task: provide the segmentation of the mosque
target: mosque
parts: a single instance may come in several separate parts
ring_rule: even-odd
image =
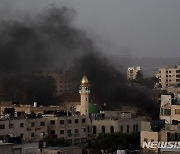
[[[87,125],[91,126],[92,134],[97,137],[99,133],[104,133],[119,132],[126,133],[139,132],[142,124],[140,119],[133,115],[133,113],[127,111],[115,110],[109,110],[102,111],[104,110],[99,110],[98,105],[90,103],[90,99],[89,96],[91,91],[90,88],[90,84],[88,79],[87,76],[84,75],[81,80],[81,83],[79,88],[80,100],[80,104],[78,105],[76,105],[76,112],[80,112],[80,116],[86,116],[89,122],[89,124]]]
[[[19,125],[17,125],[17,128],[14,128],[14,135],[19,136],[22,132],[24,136],[24,140],[34,140],[32,141],[38,140],[43,137],[50,136],[58,138],[65,138],[69,143],[73,144],[79,144],[86,143],[97,137],[100,133],[111,133],[116,132],[127,133],[138,132],[142,130],[146,127],[142,119],[136,117],[133,113],[129,111],[115,110],[100,110],[97,105],[90,102],[90,95],[91,91],[90,87],[90,83],[87,76],[83,75],[79,88],[79,99],[75,102],[71,101],[67,102],[60,106],[52,106],[46,107],[36,106],[14,106],[15,111],[24,113],[29,114],[33,113],[38,115],[39,114],[43,115],[41,118],[31,119],[22,119],[11,120],[12,124],[14,121],[14,127],[18,120],[19,123],[27,122],[27,125],[24,125],[23,130],[19,131]],[[33,129],[29,130],[29,125],[31,125],[33,119],[37,122],[42,123],[42,127],[39,123],[38,125],[38,131]],[[56,111],[56,113],[61,110],[66,111],[65,113],[72,113],[70,114],[58,114],[50,113],[50,109],[52,111]],[[8,126],[6,131],[1,131],[0,135],[3,135],[11,133],[11,130]],[[6,120],[4,121],[0,121],[0,124],[8,125],[8,121]],[[0,110],[2,113],[4,108],[8,108],[7,107],[1,107]]]

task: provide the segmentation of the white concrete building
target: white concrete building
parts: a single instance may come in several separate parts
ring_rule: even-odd
[[[69,141],[70,144],[80,144],[86,142],[90,139],[90,137],[89,139],[91,133],[90,131],[91,123],[89,117],[88,117],[85,115],[81,115],[77,116],[65,116],[61,117],[51,116],[45,118],[47,118],[48,126],[48,132],[49,136],[60,138],[64,138]]]
[[[36,118],[34,119],[0,119],[0,134],[1,140],[5,135],[9,135],[13,137],[20,136],[23,140],[28,141],[38,141],[41,139],[42,139],[48,135],[47,128],[47,119],[45,118]]]
[[[127,79],[130,80],[135,80],[138,72],[141,70],[140,67],[141,66],[133,67],[135,66],[131,67],[128,67],[127,72]]]
[[[159,83],[161,84],[162,88],[165,88],[169,86],[180,86],[180,65],[175,66],[177,67],[173,67],[163,68],[159,69]]]

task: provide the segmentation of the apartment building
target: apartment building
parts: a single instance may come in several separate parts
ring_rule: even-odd
[[[19,112],[23,112],[27,114],[35,113],[36,114],[43,114],[49,112],[53,112],[63,110],[63,111],[66,110],[67,107],[65,105],[57,106],[43,106],[37,107],[37,106],[35,107],[31,105],[21,105],[19,106],[15,105],[13,106],[0,106],[0,115],[3,115],[5,110],[8,108],[14,108],[14,111]]]
[[[169,142],[174,141],[179,142],[180,140],[180,103],[179,99],[176,98],[175,95],[171,94],[167,94],[165,95],[161,95],[160,117],[160,120],[157,120],[156,123],[152,123],[150,124],[148,129],[141,131],[141,145],[143,148],[143,142],[147,142],[145,143],[152,142]],[[163,148],[157,149],[159,148],[144,148],[144,151],[150,151],[159,152],[157,151],[164,152],[168,152],[172,153],[173,152],[177,152],[176,149],[170,148],[172,149]]]
[[[127,79],[130,80],[135,80],[138,72],[141,70],[140,67],[141,66],[133,67],[135,66],[131,67],[128,67],[127,72]]]
[[[19,136],[25,141],[38,141],[41,139],[42,139],[48,135],[47,128],[47,120],[44,118],[26,119],[5,119],[1,118],[0,121],[0,137],[1,139],[6,135],[8,134],[13,137],[15,136]]]
[[[159,83],[161,84],[162,88],[165,88],[169,86],[180,86],[180,65],[175,66],[173,69],[173,67],[163,68],[159,69]]]
[[[54,81],[55,80],[56,91],[56,95],[59,96],[61,94],[66,93],[70,93],[75,91],[76,89],[77,91],[77,83],[75,83],[72,79],[72,74],[68,71],[62,71],[62,72],[46,73],[42,72],[38,73],[34,73],[35,76],[41,76],[46,77],[48,76],[53,77]]]
[[[64,138],[71,144],[79,144],[87,142],[90,138],[91,130],[90,132],[91,124],[90,120],[87,116],[83,115],[78,115],[80,116],[62,116],[64,117],[50,116],[46,117],[48,125],[48,133],[51,137]]]

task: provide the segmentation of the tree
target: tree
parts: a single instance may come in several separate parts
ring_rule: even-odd
[[[46,143],[47,147],[51,146],[52,147],[66,147],[70,145],[68,141],[63,138],[58,138],[60,139],[55,138],[51,138],[47,137],[48,138],[44,138],[44,140]]]
[[[93,147],[94,148],[98,150],[108,150],[109,152],[113,152],[119,149],[139,149],[140,147],[140,134],[138,133],[127,134],[116,132],[117,133],[100,134],[95,140],[92,145]]]

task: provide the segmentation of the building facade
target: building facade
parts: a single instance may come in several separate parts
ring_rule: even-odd
[[[47,119],[43,118],[38,118],[34,119],[1,119],[0,122],[0,136],[2,140],[4,136],[9,135],[12,137],[16,137],[20,136],[24,141],[38,141],[41,139],[42,139],[48,135],[47,128]]]
[[[141,66],[133,67],[135,66],[131,67],[128,67],[127,72],[127,79],[130,80],[135,80],[138,72],[141,70],[140,67]]]
[[[177,66],[173,68],[174,67],[163,68],[159,69],[159,83],[161,84],[162,88],[165,88],[169,86],[180,86],[180,65],[177,65]]]
[[[65,93],[71,93],[76,90],[77,86],[76,88],[76,83],[73,82],[71,73],[68,71],[61,71],[63,72],[51,73],[36,73],[33,75],[38,76],[48,77],[47,76],[53,77],[54,81],[55,81],[56,91],[56,95],[58,96]]]
[[[91,131],[90,130],[91,126],[91,122],[89,118],[87,116],[83,115],[78,115],[80,116],[71,116],[55,117],[57,116],[45,117],[47,118],[48,128],[48,133],[51,137],[64,138],[71,144],[79,144],[87,142],[90,138]]]

